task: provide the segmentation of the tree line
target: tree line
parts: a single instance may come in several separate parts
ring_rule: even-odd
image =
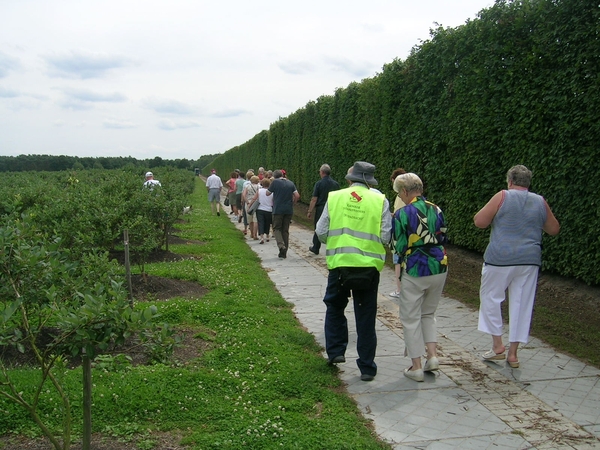
[[[201,155],[197,160],[183,158],[171,160],[164,159],[158,156],[146,159],[137,159],[130,156],[126,157],[84,157],[60,155],[34,155],[0,156],[0,172],[51,171],[79,170],[92,169],[121,169],[133,166],[150,168],[169,167],[188,170],[202,169],[220,154]]]

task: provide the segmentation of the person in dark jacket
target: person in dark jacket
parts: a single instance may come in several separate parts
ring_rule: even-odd
[[[307,218],[314,217],[314,223],[315,227],[321,215],[327,200],[329,192],[337,190],[340,188],[338,182],[331,178],[331,167],[327,164],[323,164],[320,168],[319,172],[321,179],[315,183],[311,200],[307,213]],[[308,250],[318,256],[321,244],[316,233],[313,234],[313,243],[311,247]]]

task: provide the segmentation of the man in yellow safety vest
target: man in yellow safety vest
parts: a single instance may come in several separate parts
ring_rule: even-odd
[[[357,364],[363,381],[372,381],[377,373],[377,367],[374,361],[377,342],[375,327],[377,311],[377,298],[380,273],[385,263],[386,247],[391,237],[391,218],[388,201],[383,194],[370,187],[379,184],[374,177],[375,166],[367,162],[356,162],[345,178],[351,183],[350,187],[341,190],[330,192],[325,207],[316,227],[316,233],[320,240],[326,244],[326,259],[329,271],[328,282],[325,295],[323,300],[326,305],[325,330],[326,349],[330,365],[345,362],[345,353],[348,342],[348,325],[344,312],[351,294],[353,299],[357,333]]]

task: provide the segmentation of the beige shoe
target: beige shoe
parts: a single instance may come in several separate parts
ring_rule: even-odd
[[[431,372],[439,370],[439,362],[437,357],[431,357],[433,358],[428,359],[425,364],[423,368],[424,373],[425,372]]]
[[[500,353],[495,353],[492,349],[483,354],[482,357],[485,360],[494,361],[503,360],[506,358],[505,351],[504,351]]]
[[[415,381],[419,382],[423,382],[424,380],[424,374],[423,369],[412,370],[412,366],[411,368],[404,369],[404,375],[409,378]]]

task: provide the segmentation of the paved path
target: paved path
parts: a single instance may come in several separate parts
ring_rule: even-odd
[[[340,376],[366,418],[372,420],[377,434],[396,449],[600,449],[600,370],[560,353],[535,338],[519,350],[520,369],[511,369],[504,361],[500,364],[482,361],[479,355],[489,349],[491,338],[477,330],[477,314],[453,299],[443,297],[437,312],[439,340],[438,350],[441,367],[437,374],[426,374],[424,383],[417,383],[403,376],[402,370],[410,365],[410,359],[404,356],[404,343],[397,302],[387,295],[395,286],[393,269],[384,267],[379,288],[377,376],[373,382],[360,382],[360,373],[355,363],[357,357],[352,302],[348,306],[350,341],[346,355],[347,363],[339,365]],[[293,223],[290,232],[290,248],[285,260],[277,258],[278,251],[274,238],[261,246],[258,241],[247,238],[247,243],[261,258],[263,266],[284,298],[293,304],[296,317],[324,348],[324,321],[325,307],[322,301],[327,281],[324,248],[317,257],[308,251],[313,231]]]

